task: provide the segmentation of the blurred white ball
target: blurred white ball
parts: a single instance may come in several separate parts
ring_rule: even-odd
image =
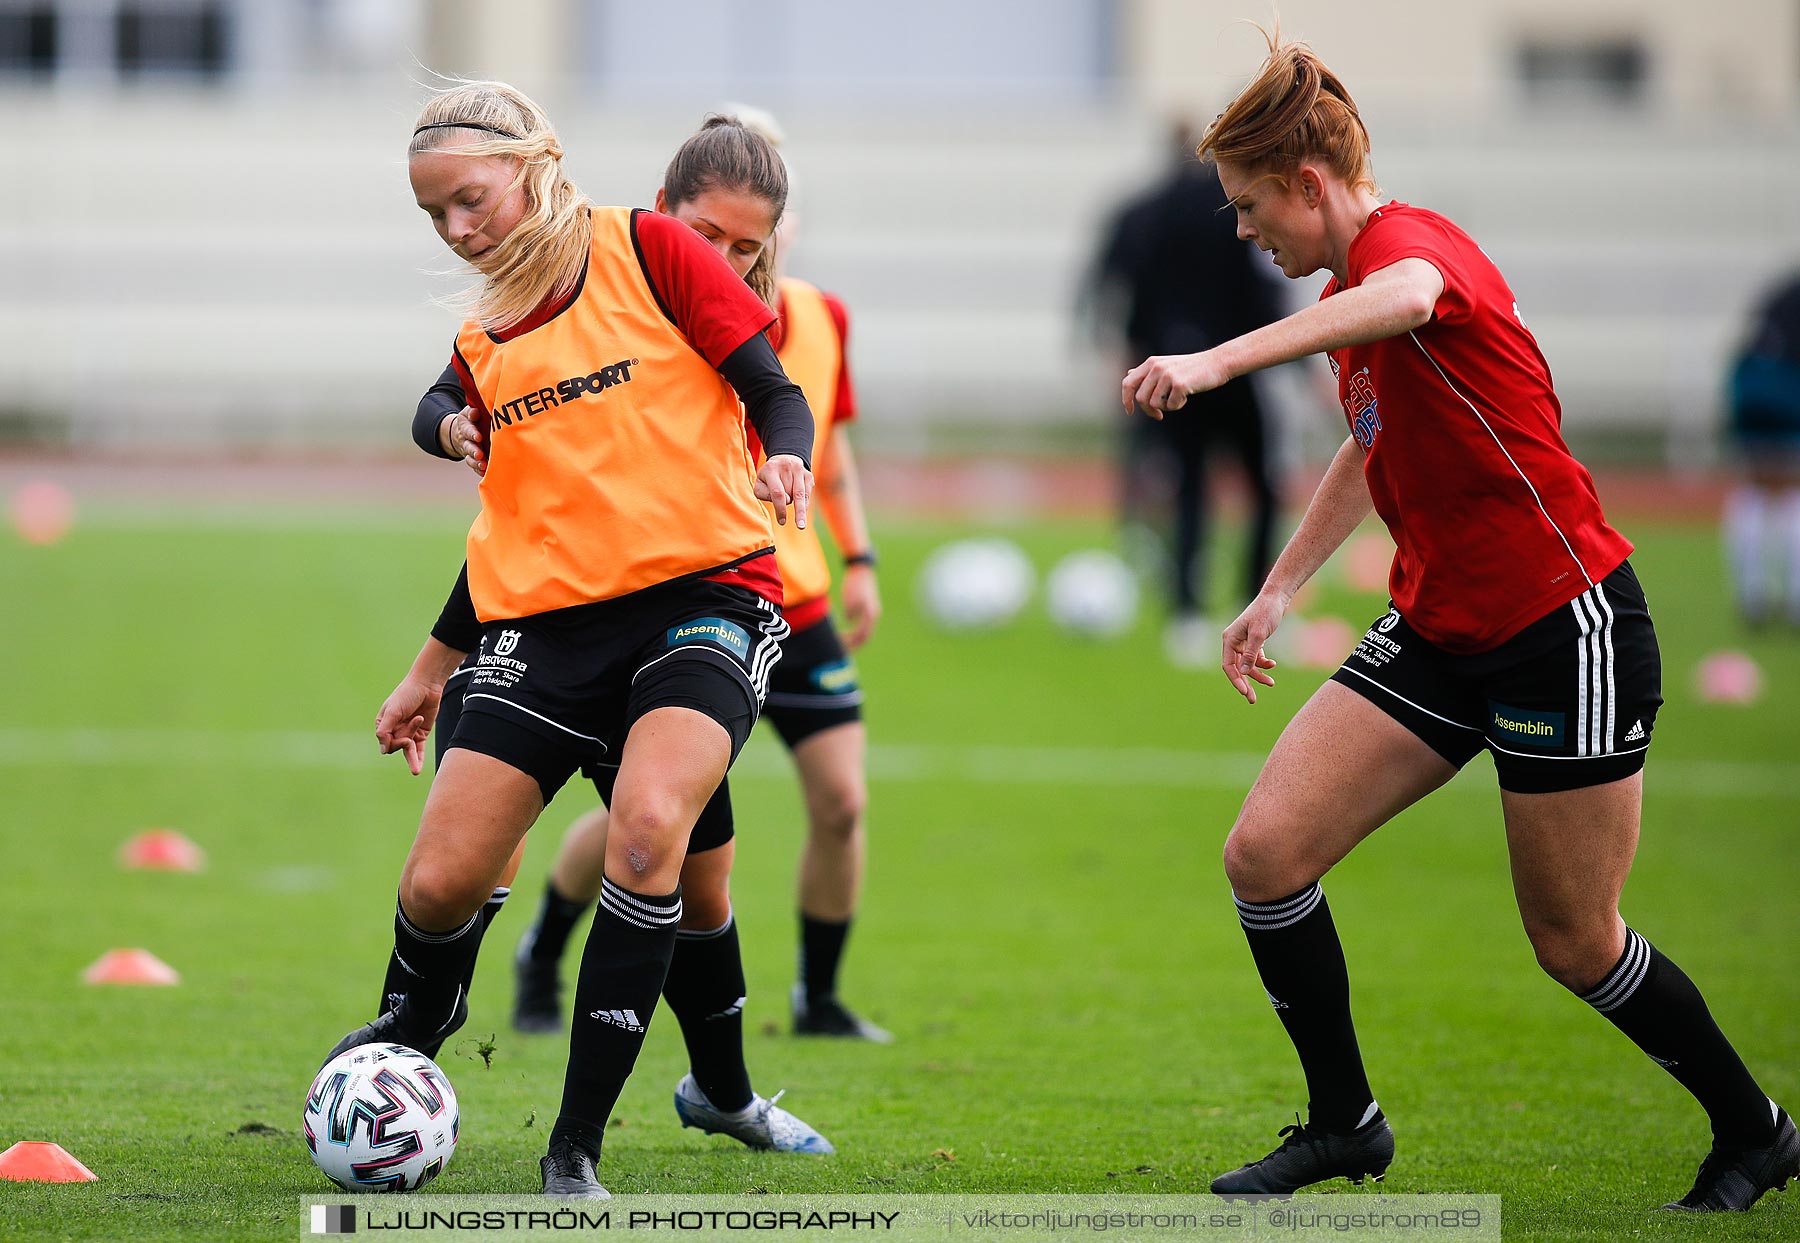
[[[1065,630],[1088,637],[1109,638],[1128,632],[1136,621],[1140,591],[1135,575],[1122,559],[1108,551],[1091,550],[1071,553],[1056,565],[1048,579],[1048,607],[1053,620]]]
[[[1005,625],[1018,615],[1035,590],[1036,572],[1025,552],[1008,539],[993,537],[958,541],[938,547],[926,560],[916,584],[921,608],[936,624],[951,630],[988,629]]]

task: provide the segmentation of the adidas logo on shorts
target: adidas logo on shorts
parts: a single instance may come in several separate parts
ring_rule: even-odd
[[[646,1030],[634,1010],[618,1010],[595,1010],[590,1017],[631,1032],[642,1033]]]
[[[1625,736],[1624,741],[1628,742],[1644,740],[1647,735],[1642,720],[1637,719]]]

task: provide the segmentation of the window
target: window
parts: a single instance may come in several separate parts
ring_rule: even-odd
[[[170,73],[209,76],[220,75],[226,68],[226,17],[219,4],[204,4],[188,7],[125,4],[114,17],[114,46],[118,72],[125,78],[147,73]]]
[[[1649,56],[1640,39],[1625,35],[1582,39],[1527,38],[1519,46],[1517,56],[1518,73],[1529,102],[1562,105],[1583,102],[1605,105],[1638,105],[1646,101],[1649,85]]]
[[[26,74],[31,75],[47,75],[56,67],[58,24],[56,11],[48,4],[16,9],[0,10],[0,75]]]

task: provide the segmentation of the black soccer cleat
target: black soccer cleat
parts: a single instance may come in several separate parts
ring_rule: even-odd
[[[834,995],[809,1000],[802,986],[796,984],[791,995],[792,1031],[797,1036],[818,1036],[863,1040],[880,1044],[893,1043],[894,1037],[890,1032],[850,1011]]]
[[[1266,1156],[1212,1180],[1211,1192],[1225,1196],[1288,1195],[1306,1186],[1341,1176],[1360,1186],[1366,1177],[1381,1181],[1396,1152],[1393,1133],[1384,1115],[1377,1111],[1374,1118],[1348,1134],[1331,1133],[1316,1125],[1297,1122],[1281,1129],[1282,1144]]]
[[[1714,1147],[1702,1162],[1692,1189],[1681,1199],[1661,1206],[1664,1211],[1685,1212],[1747,1212],[1765,1192],[1782,1190],[1790,1180],[1800,1174],[1800,1134],[1788,1113],[1779,1111],[1775,1137],[1767,1147],[1752,1149]]]
[[[469,1016],[465,993],[459,988],[454,1008],[449,1018],[434,1030],[421,1034],[417,1029],[417,1020],[412,1014],[404,996],[398,1005],[349,1033],[334,1046],[325,1060],[327,1064],[344,1052],[367,1044],[388,1043],[406,1046],[435,1059],[445,1040],[463,1026]]]
[[[542,1034],[559,1032],[563,1026],[560,982],[556,963],[541,963],[527,953],[523,943],[514,958],[515,1000],[512,1022],[515,1030],[524,1033]]]
[[[540,1161],[540,1170],[543,1182],[542,1194],[559,1198],[608,1199],[611,1194],[598,1183],[592,1156],[584,1148],[567,1138],[553,1136],[546,1154]]]

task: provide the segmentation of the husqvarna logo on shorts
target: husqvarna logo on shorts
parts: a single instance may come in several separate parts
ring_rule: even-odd
[[[516,648],[523,633],[516,630],[507,629],[502,631],[494,647],[494,654],[501,656],[510,655]]]
[[[1376,623],[1375,628],[1384,634],[1392,631],[1401,618],[1396,609],[1390,609],[1388,613]]]

